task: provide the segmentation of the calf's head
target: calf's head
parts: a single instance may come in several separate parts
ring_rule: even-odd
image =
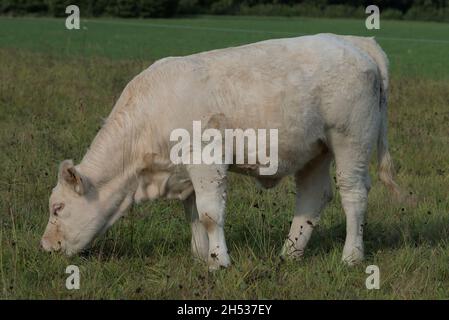
[[[132,203],[147,200],[153,200],[161,197],[185,200],[194,190],[190,181],[184,174],[173,174],[171,163],[153,154],[146,154],[143,163],[135,173],[128,175],[119,174],[106,183],[93,184],[87,176],[83,175],[71,160],[65,160],[60,164],[57,186],[53,189],[49,202],[50,218],[41,241],[42,248],[47,251],[63,251],[70,256],[86,248],[96,236],[103,233],[119,218],[125,213]]]
[[[106,231],[128,208],[132,202],[132,197],[125,192],[116,192],[106,185],[100,190],[91,183],[90,184],[89,178],[82,175],[73,164],[72,160],[65,160],[60,165],[57,184],[50,197],[49,204],[50,218],[41,241],[42,248],[47,251],[62,251],[69,255],[74,254],[82,250],[98,235]]]

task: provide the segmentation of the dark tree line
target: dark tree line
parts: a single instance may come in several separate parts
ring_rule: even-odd
[[[176,15],[205,14],[230,14],[300,16],[358,17],[364,15],[364,8],[372,3],[378,5],[385,18],[402,19],[411,19],[449,21],[449,0],[0,0],[0,14],[7,15],[23,15],[27,14],[40,15],[65,16],[65,7],[73,3],[79,6],[83,15],[88,16],[149,17],[170,17]]]

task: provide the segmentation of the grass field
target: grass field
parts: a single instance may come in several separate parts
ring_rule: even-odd
[[[0,18],[0,298],[130,298],[141,299],[191,298],[355,299],[410,299],[449,299],[449,24],[383,21],[379,31],[365,31],[364,21],[316,19],[203,17],[169,20],[82,20],[82,31],[69,31],[64,28],[64,20],[27,18]],[[57,168],[60,161],[69,157],[79,161],[126,83],[136,74],[160,57],[185,54],[272,38],[331,31],[342,34],[375,35],[393,62],[389,114],[391,152],[397,168],[397,182],[418,199],[416,208],[394,203],[377,179],[374,164],[372,168],[373,186],[370,196],[365,232],[366,262],[354,267],[347,267],[340,262],[345,233],[345,221],[338,195],[324,212],[303,260],[296,262],[280,260],[278,256],[293,214],[294,198],[292,181],[287,179],[277,189],[259,192],[250,178],[239,176],[232,176],[227,213],[226,233],[233,264],[229,269],[208,274],[206,266],[193,261],[190,254],[190,231],[179,202],[162,201],[136,206],[85,254],[71,258],[41,252],[38,243],[48,219],[48,196],[56,181]],[[81,272],[81,289],[72,291],[65,289],[65,267],[71,264],[79,265]],[[365,268],[373,263],[380,267],[381,285],[379,290],[367,290]]]

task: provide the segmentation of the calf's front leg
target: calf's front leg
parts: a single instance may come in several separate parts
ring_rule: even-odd
[[[191,165],[188,169],[195,192],[196,198],[196,206],[198,213],[199,220],[202,224],[206,231],[209,243],[208,244],[207,262],[210,270],[215,270],[221,267],[226,267],[230,264],[230,260],[224,234],[224,227],[226,200],[226,166],[220,165],[204,165]]]
[[[198,211],[196,205],[196,200],[195,193],[192,193],[187,199],[183,201],[184,209],[187,221],[190,223],[191,227],[192,236],[191,240],[191,244],[192,252],[194,257],[207,262],[209,250],[209,242],[207,232],[203,224],[199,219]]]

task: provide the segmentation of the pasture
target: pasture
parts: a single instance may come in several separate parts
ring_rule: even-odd
[[[288,18],[212,17],[148,20],[81,19],[81,30],[66,30],[63,19],[0,17],[0,297],[4,299],[20,298],[85,299],[271,299],[449,299],[449,24],[387,21],[381,23],[381,30],[366,31],[363,20],[343,20]],[[389,133],[390,151],[395,162],[398,183],[418,200],[416,206],[395,203],[377,178],[376,164],[372,165],[373,188],[370,193],[365,232],[366,260],[353,268],[340,263],[345,234],[345,220],[337,190],[332,202],[323,213],[303,259],[299,261],[283,261],[278,257],[294,211],[294,187],[291,179],[286,179],[275,189],[259,191],[251,178],[233,175],[231,179],[225,231],[233,264],[229,269],[208,273],[206,265],[193,261],[190,252],[190,227],[185,221],[181,202],[163,200],[136,206],[84,254],[70,258],[40,251],[39,241],[48,220],[48,197],[56,182],[57,169],[60,161],[69,157],[79,162],[100,126],[128,81],[158,58],[238,45],[271,38],[289,37],[321,32],[375,36],[391,60],[391,87],[389,107]],[[69,291],[65,288],[66,266],[79,265],[81,273],[81,289]],[[380,268],[380,290],[367,290],[365,267],[374,264]]]

